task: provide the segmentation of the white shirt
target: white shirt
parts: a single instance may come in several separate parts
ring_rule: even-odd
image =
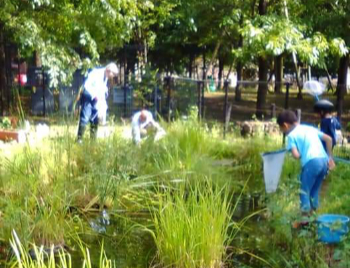
[[[147,119],[143,122],[140,121],[141,111],[138,111],[132,118],[132,123],[131,121],[132,129],[132,134],[134,142],[138,144],[141,140],[141,130],[151,126],[155,127],[157,130],[157,132],[161,132],[164,133],[165,131],[160,127],[158,123],[154,121],[153,117],[151,112],[147,111],[143,111],[144,114],[146,118]]]
[[[108,93],[108,89],[107,85],[108,79],[105,75],[105,72],[106,68],[94,68],[93,70],[89,72],[88,76],[84,84],[84,88],[91,96],[93,100],[96,96],[98,100],[98,101],[103,100],[105,100],[106,93]]]
[[[84,88],[91,96],[93,100],[96,96],[97,98],[97,102],[96,106],[98,113],[98,117],[99,117],[102,124],[106,124],[106,115],[108,107],[106,99],[106,96],[108,92],[108,88],[107,85],[108,79],[105,75],[105,72],[106,68],[94,68],[93,70],[89,72],[88,76],[84,84]]]

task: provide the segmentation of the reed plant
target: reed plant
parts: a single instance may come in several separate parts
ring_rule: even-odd
[[[152,233],[158,250],[158,257],[161,264],[165,267],[221,267],[225,260],[226,252],[226,248],[229,244],[231,239],[229,231],[231,217],[230,204],[230,195],[225,189],[216,187],[208,180],[204,183],[199,183],[187,187],[180,187],[176,190],[167,189],[165,192],[159,192],[159,207],[152,212],[152,216],[155,228]]]
[[[14,259],[10,263],[10,268],[56,268],[60,267],[71,268],[76,268],[76,263],[73,267],[71,255],[62,248],[57,249],[53,244],[48,250],[42,246],[40,247],[33,245],[33,255],[29,254],[26,248],[22,243],[17,235],[15,231],[13,231],[11,241],[10,239],[10,244],[14,254]],[[86,268],[97,267],[92,262],[90,256],[89,249],[81,245],[80,247],[82,254],[82,262],[81,267]],[[115,262],[107,258],[103,246],[102,246],[100,255],[99,264],[98,268],[111,268],[115,267]]]

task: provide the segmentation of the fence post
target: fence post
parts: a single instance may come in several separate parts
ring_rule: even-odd
[[[289,107],[289,93],[290,83],[287,82],[286,85],[286,90],[285,105],[285,109],[288,109]]]
[[[156,84],[154,88],[154,115],[156,119],[158,116],[158,84]]]
[[[127,117],[127,84],[124,84],[123,89],[123,113],[124,117]]]
[[[276,106],[273,102],[273,104],[271,104],[271,119],[276,118]]]
[[[202,99],[201,95],[202,91],[202,87],[201,89],[203,83],[202,81],[198,81],[197,83],[197,87],[198,101],[197,105],[198,109],[198,119],[201,120],[202,114]]]
[[[227,128],[227,116],[228,100],[228,89],[229,81],[227,80],[225,80],[224,83],[225,96],[224,103],[224,112],[223,116],[224,128],[223,136],[225,140]]]
[[[168,122],[170,122],[171,114],[171,88],[170,84],[171,80],[171,77],[165,77],[164,82],[165,80],[165,86],[167,93],[167,112]]]
[[[46,103],[45,88],[45,74],[43,66],[41,67],[42,69],[42,82],[43,98],[43,117],[46,117]]]
[[[204,100],[205,93],[205,89],[207,85],[207,83],[206,82],[202,82],[202,88],[201,86],[202,92],[201,99],[202,97],[201,104],[201,117],[203,120],[204,116],[204,108],[205,98]]]
[[[126,64],[124,60],[124,85],[123,90],[124,88],[123,92],[124,96],[123,95],[124,100],[123,111],[124,117],[127,117],[127,98],[128,82],[128,75],[126,69]]]
[[[301,119],[301,109],[297,109],[296,112],[298,123],[300,123]]]

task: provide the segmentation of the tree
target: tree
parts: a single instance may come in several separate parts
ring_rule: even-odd
[[[131,22],[135,16],[136,8],[133,1],[118,0],[107,0],[103,1],[91,0],[14,0],[10,1],[2,1],[0,8],[0,22],[3,26],[2,32],[10,41],[18,46],[23,57],[30,57],[34,51],[38,52],[42,61],[43,67],[49,71],[51,86],[56,86],[59,81],[68,81],[77,67],[86,69],[99,62],[100,54],[122,46],[124,42],[130,38],[131,30],[133,26]]]
[[[346,93],[347,77],[347,72],[349,64],[349,53],[348,48],[350,45],[349,27],[350,13],[350,2],[346,0],[326,0],[308,0],[304,2],[302,14],[305,21],[308,21],[309,28],[313,30],[322,32],[327,38],[332,40],[330,44],[330,48],[333,56],[339,59],[339,64],[337,72],[338,73],[337,92],[337,102],[338,116],[341,116],[343,107],[343,100]]]
[[[257,114],[260,118],[266,102],[266,97],[267,91],[265,87],[261,86],[266,82],[267,72],[266,70],[267,66],[265,59],[272,56],[286,55],[294,53],[298,56],[299,60],[313,66],[323,66],[326,57],[332,53],[344,53],[344,45],[342,40],[338,38],[330,38],[319,32],[315,31],[302,20],[299,13],[293,14],[294,20],[290,20],[286,18],[282,11],[284,7],[280,5],[270,6],[267,4],[275,2],[265,2],[268,0],[259,0],[259,6],[260,14],[264,14],[245,21],[242,31],[245,45],[244,49],[250,54],[259,59],[259,84],[257,104]],[[294,6],[290,9],[293,11],[300,10]],[[294,1],[287,2],[292,5],[297,5]],[[266,13],[266,5],[270,7]]]

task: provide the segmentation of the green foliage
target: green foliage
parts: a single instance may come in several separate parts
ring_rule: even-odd
[[[4,117],[2,118],[1,119],[0,124],[0,128],[3,129],[10,129],[12,126],[11,121],[8,117]]]
[[[87,69],[99,61],[100,53],[122,46],[123,42],[130,38],[133,26],[131,22],[135,16],[135,1],[118,1],[114,0],[106,1],[54,1],[48,0],[24,1],[5,1],[0,7],[0,14],[7,14],[1,17],[0,22],[3,26],[0,30],[5,32],[8,39],[17,44],[23,57],[32,57],[32,53],[36,51],[40,57],[44,68],[49,71],[51,86],[57,86],[58,82],[66,82],[71,80],[73,72],[78,68]]]
[[[143,105],[150,106],[151,106],[151,102],[153,101],[154,97],[152,94],[157,86],[160,84],[159,78],[158,69],[152,69],[150,65],[146,65],[145,67],[144,74],[140,77],[141,81],[136,81],[137,77],[134,76],[132,81],[130,82],[133,86],[136,97],[142,101]]]

